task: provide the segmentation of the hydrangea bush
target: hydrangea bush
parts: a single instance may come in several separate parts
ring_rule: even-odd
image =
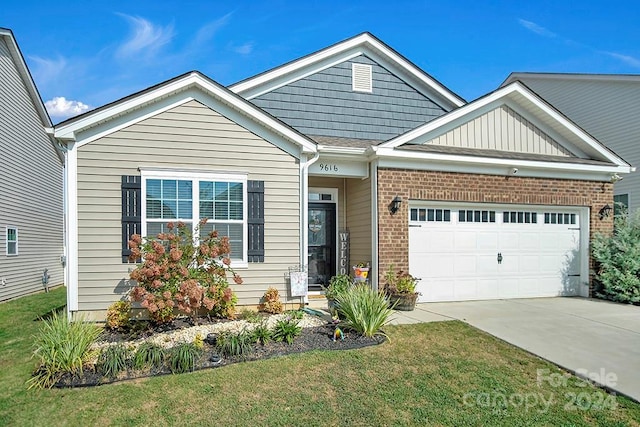
[[[227,237],[218,237],[217,231],[213,231],[195,242],[189,226],[181,222],[174,224],[170,222],[167,226],[167,232],[159,233],[155,238],[144,239],[139,235],[133,235],[129,243],[131,250],[130,261],[143,260],[130,274],[130,278],[137,282],[130,295],[132,300],[140,303],[142,307],[147,309],[153,321],[159,323],[170,323],[179,311],[195,317],[203,308],[212,316],[234,318],[237,298],[230,287],[228,277],[231,276],[236,284],[242,284],[242,279],[230,266],[230,245]],[[207,218],[200,221],[199,228],[206,223]]]

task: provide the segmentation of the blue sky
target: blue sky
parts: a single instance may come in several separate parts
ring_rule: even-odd
[[[241,1],[76,1],[6,0],[0,11],[0,27],[12,28],[54,122],[104,104],[191,70],[198,70],[226,86],[365,31],[372,33],[465,99],[472,100],[494,89],[513,71],[604,73],[640,74],[640,27],[637,23],[640,5],[630,1],[610,2],[580,1],[393,1]]]

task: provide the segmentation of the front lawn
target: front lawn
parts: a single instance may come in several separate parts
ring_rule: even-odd
[[[321,351],[229,366],[187,374],[158,377],[85,389],[26,390],[25,384],[37,362],[31,358],[32,337],[41,325],[37,318],[64,304],[64,288],[46,294],[34,295],[0,305],[0,425],[389,425],[582,425],[615,426],[640,425],[640,405],[621,397],[611,396],[572,377],[567,378],[552,365],[459,322],[434,323],[385,328],[392,341],[382,345],[358,350],[329,352]]]

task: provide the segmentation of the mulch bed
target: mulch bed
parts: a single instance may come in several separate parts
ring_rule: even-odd
[[[211,362],[212,356],[219,354],[215,347],[205,343],[203,352],[194,370],[216,368],[236,363],[258,360],[317,350],[351,350],[381,344],[387,339],[381,335],[370,338],[365,337],[353,332],[345,331],[345,338],[332,341],[335,325],[328,324],[317,327],[303,328],[301,333],[291,345],[281,342],[270,342],[264,345],[254,343],[252,351],[248,355],[241,357],[224,357],[217,363]],[[58,388],[79,387],[87,387],[153,376],[172,374],[167,366],[157,370],[136,370],[130,369],[114,378],[107,378],[93,370],[85,369],[81,375],[64,374],[60,380],[54,386]],[[106,340],[115,342],[123,338],[122,334],[111,333]],[[133,334],[138,337],[147,336],[155,331],[147,330]],[[184,325],[174,323],[169,330],[178,329]],[[131,335],[126,335],[129,340]]]

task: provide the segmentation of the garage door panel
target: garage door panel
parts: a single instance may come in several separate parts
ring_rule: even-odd
[[[563,214],[562,219],[575,220],[576,224],[553,224],[545,223],[547,212],[556,212],[556,218],[560,218],[560,208],[532,208],[522,211],[506,206],[504,210],[496,209],[495,222],[480,222],[474,217],[459,215],[453,205],[442,209],[451,209],[451,221],[427,222],[409,228],[410,245],[409,264],[410,273],[424,280],[418,284],[418,291],[424,293],[418,301],[443,301],[571,295],[579,294],[581,257],[580,246],[579,214],[577,210],[566,210],[568,215]],[[464,205],[463,210],[487,210],[486,207]],[[498,253],[502,253],[502,262],[498,265]]]

